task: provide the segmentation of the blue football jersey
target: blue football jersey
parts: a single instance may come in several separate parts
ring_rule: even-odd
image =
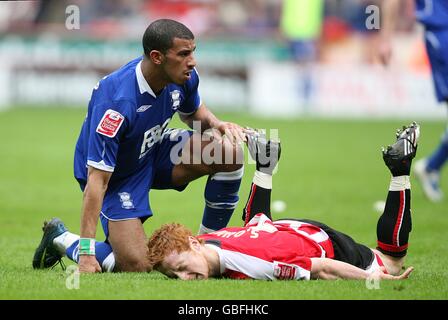
[[[416,0],[416,16],[417,20],[423,24],[426,28],[430,30],[442,28],[448,28],[448,0]]]
[[[133,175],[146,168],[153,162],[162,133],[176,112],[187,115],[194,113],[201,103],[198,91],[199,78],[195,69],[184,85],[169,84],[156,96],[143,76],[141,69],[141,56],[102,79],[93,90],[86,117],[84,122],[76,145],[74,161],[74,175],[83,188],[87,180],[87,165],[104,171],[113,172],[109,185]]]

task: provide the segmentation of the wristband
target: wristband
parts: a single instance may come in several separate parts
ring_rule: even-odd
[[[95,239],[91,238],[80,238],[79,243],[79,255],[95,255]]]

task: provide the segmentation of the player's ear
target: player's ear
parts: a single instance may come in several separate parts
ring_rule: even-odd
[[[164,59],[164,55],[160,51],[156,50],[152,50],[151,52],[150,50],[149,57],[150,59],[154,64],[159,65],[163,63]]]
[[[194,236],[189,236],[189,238],[190,248],[194,250],[200,250],[201,245],[197,238],[193,237]]]

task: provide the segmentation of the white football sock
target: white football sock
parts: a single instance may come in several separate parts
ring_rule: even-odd
[[[102,265],[102,271],[105,272],[113,272],[115,265],[115,258],[113,252],[111,252],[106,258],[103,262]]]
[[[400,191],[408,189],[411,189],[410,176],[397,176],[395,177],[391,177],[390,185],[389,187],[389,191]]]
[[[63,255],[67,254],[66,253],[67,248],[68,248],[76,241],[80,239],[79,235],[74,234],[67,231],[62,234],[54,239],[53,243],[59,252]]]
[[[256,185],[265,189],[272,189],[272,175],[264,173],[259,171],[255,171],[253,180],[252,182]]]

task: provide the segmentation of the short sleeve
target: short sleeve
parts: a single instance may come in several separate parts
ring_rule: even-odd
[[[185,99],[177,110],[178,113],[184,115],[190,115],[196,112],[199,107],[201,103],[201,99],[199,93],[199,76],[195,68],[191,74],[191,79],[189,79],[185,85]]]
[[[93,106],[90,119],[90,131],[88,144],[87,165],[104,171],[113,172],[116,165],[118,151],[121,140],[128,127],[131,120],[130,109],[131,103],[124,100],[123,102],[105,103]]]

